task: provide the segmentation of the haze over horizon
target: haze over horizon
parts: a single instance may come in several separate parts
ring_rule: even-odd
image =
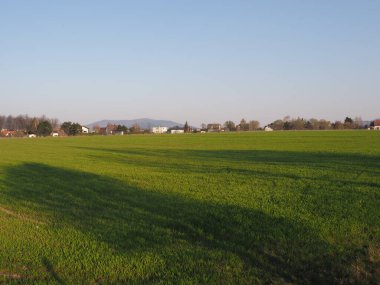
[[[380,116],[377,102],[380,94],[380,2],[376,1],[207,1],[73,1],[17,1],[5,0],[0,2],[0,114],[19,114],[40,115],[84,123],[106,119],[121,120],[143,118],[169,120],[198,126],[202,123],[247,120],[259,120],[263,125],[286,116],[335,120],[342,120],[347,116],[353,117],[360,116],[366,121]]]

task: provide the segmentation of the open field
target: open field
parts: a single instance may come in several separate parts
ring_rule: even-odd
[[[306,283],[353,283],[374,284],[380,281],[380,132],[358,131],[344,131],[304,132],[243,133],[192,135],[141,135],[118,137],[86,137],[31,139],[0,139],[0,283],[104,284],[115,283],[207,284]]]

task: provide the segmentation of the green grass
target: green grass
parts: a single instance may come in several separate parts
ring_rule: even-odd
[[[350,283],[377,284],[380,279],[380,132],[360,131],[344,131],[304,132],[243,133],[188,135],[140,135],[117,137],[87,137],[28,139],[0,139],[0,283],[95,284],[171,284],[295,284]]]

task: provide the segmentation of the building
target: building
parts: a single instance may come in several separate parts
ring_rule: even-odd
[[[105,133],[106,135],[110,135],[114,134],[114,130],[115,132],[117,128],[117,125],[108,123],[106,129]]]
[[[172,134],[179,134],[184,133],[184,130],[182,129],[174,129],[169,132]]]
[[[87,134],[89,133],[89,128],[84,126],[82,126],[82,133]]]
[[[28,138],[36,138],[36,135],[34,134],[28,134]]]
[[[0,136],[5,137],[12,137],[17,136],[18,132],[18,131],[15,130],[1,129],[0,134]]]
[[[98,133],[100,135],[106,135],[107,134],[106,130],[107,132],[107,128],[99,128]]]
[[[154,127],[151,129],[152,133],[159,134],[165,133],[169,130],[168,129],[167,127],[163,127],[157,126],[159,127]]]
[[[271,127],[267,126],[265,126],[264,131],[273,131],[273,129]]]
[[[373,129],[376,130],[380,130],[380,119],[376,119],[378,120],[374,120],[373,125]]]
[[[215,123],[211,123],[213,124],[208,124],[207,127],[208,132],[218,132],[222,131],[222,127],[221,124]]]
[[[59,135],[59,133],[57,132],[53,132],[52,135],[52,137],[58,137]]]

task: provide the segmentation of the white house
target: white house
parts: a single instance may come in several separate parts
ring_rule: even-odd
[[[59,135],[59,133],[57,132],[53,132],[52,135],[52,137],[58,137]]]
[[[267,126],[264,128],[264,131],[273,131],[273,129],[271,127]]]
[[[177,134],[184,133],[184,132],[183,128],[182,130],[180,129],[178,130],[171,130],[171,134]]]
[[[217,123],[210,123],[212,124],[208,124],[207,127],[208,132],[218,132],[223,131],[222,128],[221,124]]]
[[[28,134],[28,138],[36,138],[36,135],[34,134]]]
[[[89,128],[84,126],[82,126],[82,133],[87,134],[89,133]]]
[[[380,119],[376,119],[378,120],[374,120],[373,125],[373,129],[376,130],[380,130]]]
[[[159,127],[154,127],[151,129],[152,133],[159,134],[165,133],[169,130],[168,129],[167,127],[163,127],[157,126]]]

